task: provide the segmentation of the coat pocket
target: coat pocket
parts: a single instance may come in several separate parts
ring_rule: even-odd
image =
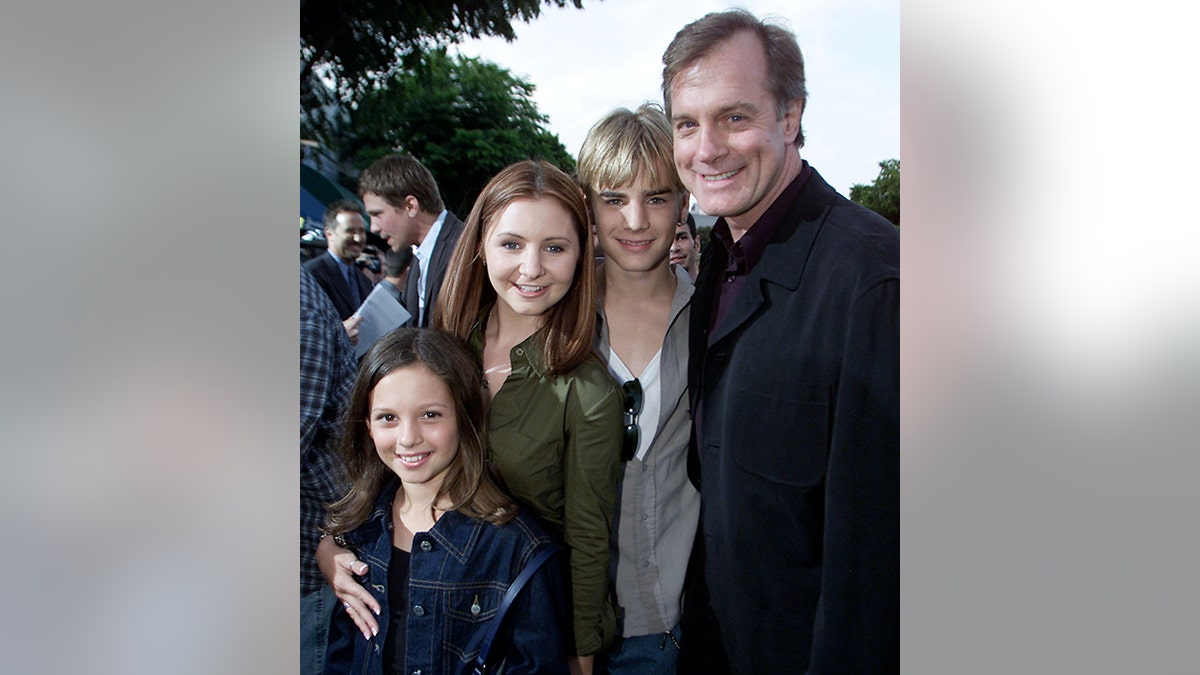
[[[831,397],[831,386],[818,384],[788,385],[761,382],[763,386],[737,391],[725,422],[724,439],[738,467],[749,474],[785,485],[797,487],[812,487],[824,479],[829,454]]]

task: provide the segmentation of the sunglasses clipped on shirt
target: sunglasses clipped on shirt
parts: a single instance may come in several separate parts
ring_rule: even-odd
[[[635,455],[640,441],[640,429],[638,423],[638,418],[643,408],[643,391],[640,383],[636,378],[625,382],[622,386],[624,397],[623,419],[624,429],[622,452],[622,461],[630,461]]]

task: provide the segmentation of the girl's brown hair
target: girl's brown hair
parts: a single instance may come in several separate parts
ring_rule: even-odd
[[[571,215],[581,249],[572,284],[565,296],[547,311],[538,334],[543,342],[545,365],[548,374],[555,376],[569,372],[582,364],[592,350],[595,337],[595,318],[596,296],[593,240],[590,231],[589,211],[581,188],[570,176],[546,161],[526,160],[508,166],[490,180],[476,200],[454,252],[433,314],[432,325],[466,341],[482,311],[491,309],[498,298],[484,267],[483,245],[491,229],[504,209],[517,200],[554,199]]]

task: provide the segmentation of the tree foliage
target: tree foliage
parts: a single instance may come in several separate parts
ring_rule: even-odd
[[[557,137],[544,128],[547,118],[540,113],[531,97],[535,87],[498,65],[475,58],[448,56],[444,47],[427,53],[413,67],[394,73],[376,89],[367,92],[351,115],[350,136],[344,149],[356,167],[365,167],[382,155],[399,150],[417,157],[435,176],[447,207],[464,218],[486,181],[511,162],[533,157],[544,159],[569,172],[574,171],[574,161]]]
[[[330,118],[339,116],[341,104],[352,104],[376,84],[403,69],[412,67],[421,54],[438,45],[484,36],[500,36],[509,41],[514,39],[513,19],[527,22],[539,16],[543,5],[582,8],[581,0],[361,0],[302,0],[300,16],[300,48],[301,58],[300,91],[302,136],[329,144]],[[335,97],[329,97],[318,75],[334,81]],[[324,108],[325,114],[315,113]]]
[[[857,184],[851,186],[850,195],[851,200],[876,212],[883,216],[899,228],[900,222],[900,163],[898,159],[889,159],[880,162],[880,173],[871,185]]]

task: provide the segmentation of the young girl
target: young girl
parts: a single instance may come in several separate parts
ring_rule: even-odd
[[[567,550],[572,606],[572,673],[591,673],[593,655],[612,639],[616,628],[608,581],[609,546],[622,442],[622,393],[594,352],[596,295],[593,244],[584,192],[567,174],[543,161],[522,161],[503,169],[485,186],[475,204],[457,246],[436,306],[432,323],[467,342],[479,359],[490,404],[487,422],[489,459],[507,491],[540,518]],[[362,562],[324,542],[318,548],[318,562],[340,598],[357,605],[362,595],[349,572],[361,572]],[[371,617],[365,615],[361,626],[371,626]]]
[[[432,330],[400,329],[381,338],[365,356],[352,392],[340,451],[352,483],[349,494],[329,507],[325,530],[352,548],[368,566],[365,583],[379,607],[376,633],[362,640],[354,613],[363,610],[345,603],[333,613],[325,673],[469,673],[484,636],[506,590],[528,561],[553,541],[490,480],[485,466],[484,409],[478,365],[455,338]],[[541,566],[508,613],[513,639],[506,641],[506,673],[567,672],[565,638],[559,623],[562,593],[557,565]]]

